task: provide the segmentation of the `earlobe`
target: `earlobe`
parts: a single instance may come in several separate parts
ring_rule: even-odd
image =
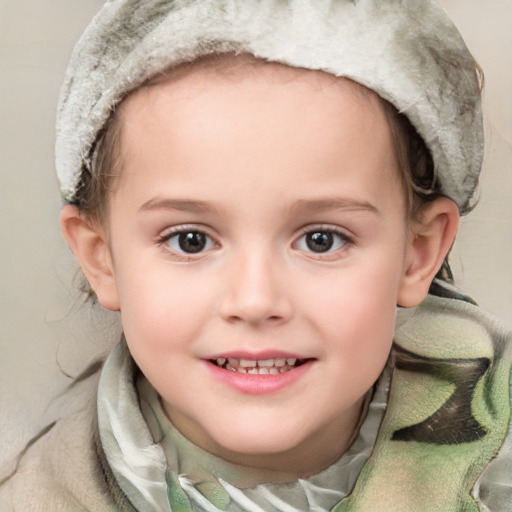
[[[409,244],[409,252],[404,273],[398,295],[398,304],[405,307],[414,307],[421,303],[427,294],[431,283],[453,244],[459,223],[459,213],[457,205],[449,199],[443,197],[435,200],[425,206],[422,211],[421,221],[413,221],[411,237]]]
[[[115,311],[120,309],[119,301],[111,255],[104,231],[89,220],[80,212],[76,206],[67,205],[61,210],[60,221],[61,230],[66,241],[78,261],[87,280],[91,286],[99,301],[105,308]]]

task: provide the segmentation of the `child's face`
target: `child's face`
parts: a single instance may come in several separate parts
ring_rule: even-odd
[[[359,418],[363,399],[382,371],[391,347],[396,309],[409,256],[409,228],[393,145],[384,113],[378,99],[355,84],[316,72],[299,71],[267,65],[255,70],[236,71],[234,78],[198,70],[177,79],[139,90],[127,99],[121,111],[122,168],[118,186],[111,198],[107,229],[119,306],[126,338],[134,359],[162,397],[164,408],[175,425],[194,442],[224,457],[261,466],[310,473],[321,469],[342,454]],[[220,368],[214,363],[219,358],[251,369],[252,361],[270,360],[273,375],[256,375]],[[295,359],[304,364],[289,369]]]

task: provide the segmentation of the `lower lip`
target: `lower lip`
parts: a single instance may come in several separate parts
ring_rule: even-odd
[[[209,370],[215,379],[218,380],[236,390],[249,395],[262,395],[276,393],[294,384],[304,376],[311,368],[314,362],[313,360],[309,360],[301,365],[283,373],[276,375],[261,375],[245,374],[230,370],[223,369],[208,361],[206,361]]]

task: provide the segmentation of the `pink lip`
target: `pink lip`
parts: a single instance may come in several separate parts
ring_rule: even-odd
[[[308,357],[286,352],[269,349],[270,350],[266,350],[257,352],[241,351],[233,351],[222,353],[217,354],[210,357],[204,359],[215,360],[219,358],[223,358],[227,359],[229,358],[251,360],[258,360],[279,359],[286,358],[305,359],[309,359]]]
[[[214,379],[240,392],[250,395],[262,395],[276,393],[286,388],[291,386],[306,375],[314,363],[314,359],[309,359],[301,365],[286,372],[276,375],[259,375],[245,374],[220,368],[206,359],[204,362]],[[282,353],[278,356],[259,355],[255,358],[254,355],[243,354],[241,352],[229,353],[229,357],[249,359],[267,359],[282,357],[288,357]],[[223,355],[217,357],[227,357]]]

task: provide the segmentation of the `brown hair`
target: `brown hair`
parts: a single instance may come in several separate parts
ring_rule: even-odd
[[[386,101],[382,100],[395,147],[401,177],[405,190],[406,210],[410,216],[420,220],[419,215],[423,206],[441,195],[440,189],[431,155],[423,140],[405,114],[399,113],[393,105]]]
[[[109,197],[112,192],[121,167],[121,124],[119,120],[118,110],[114,110],[98,135],[97,139],[91,150],[90,166],[83,166],[75,194],[70,203],[77,206],[82,213],[92,222],[101,223],[105,218],[107,211]]]

